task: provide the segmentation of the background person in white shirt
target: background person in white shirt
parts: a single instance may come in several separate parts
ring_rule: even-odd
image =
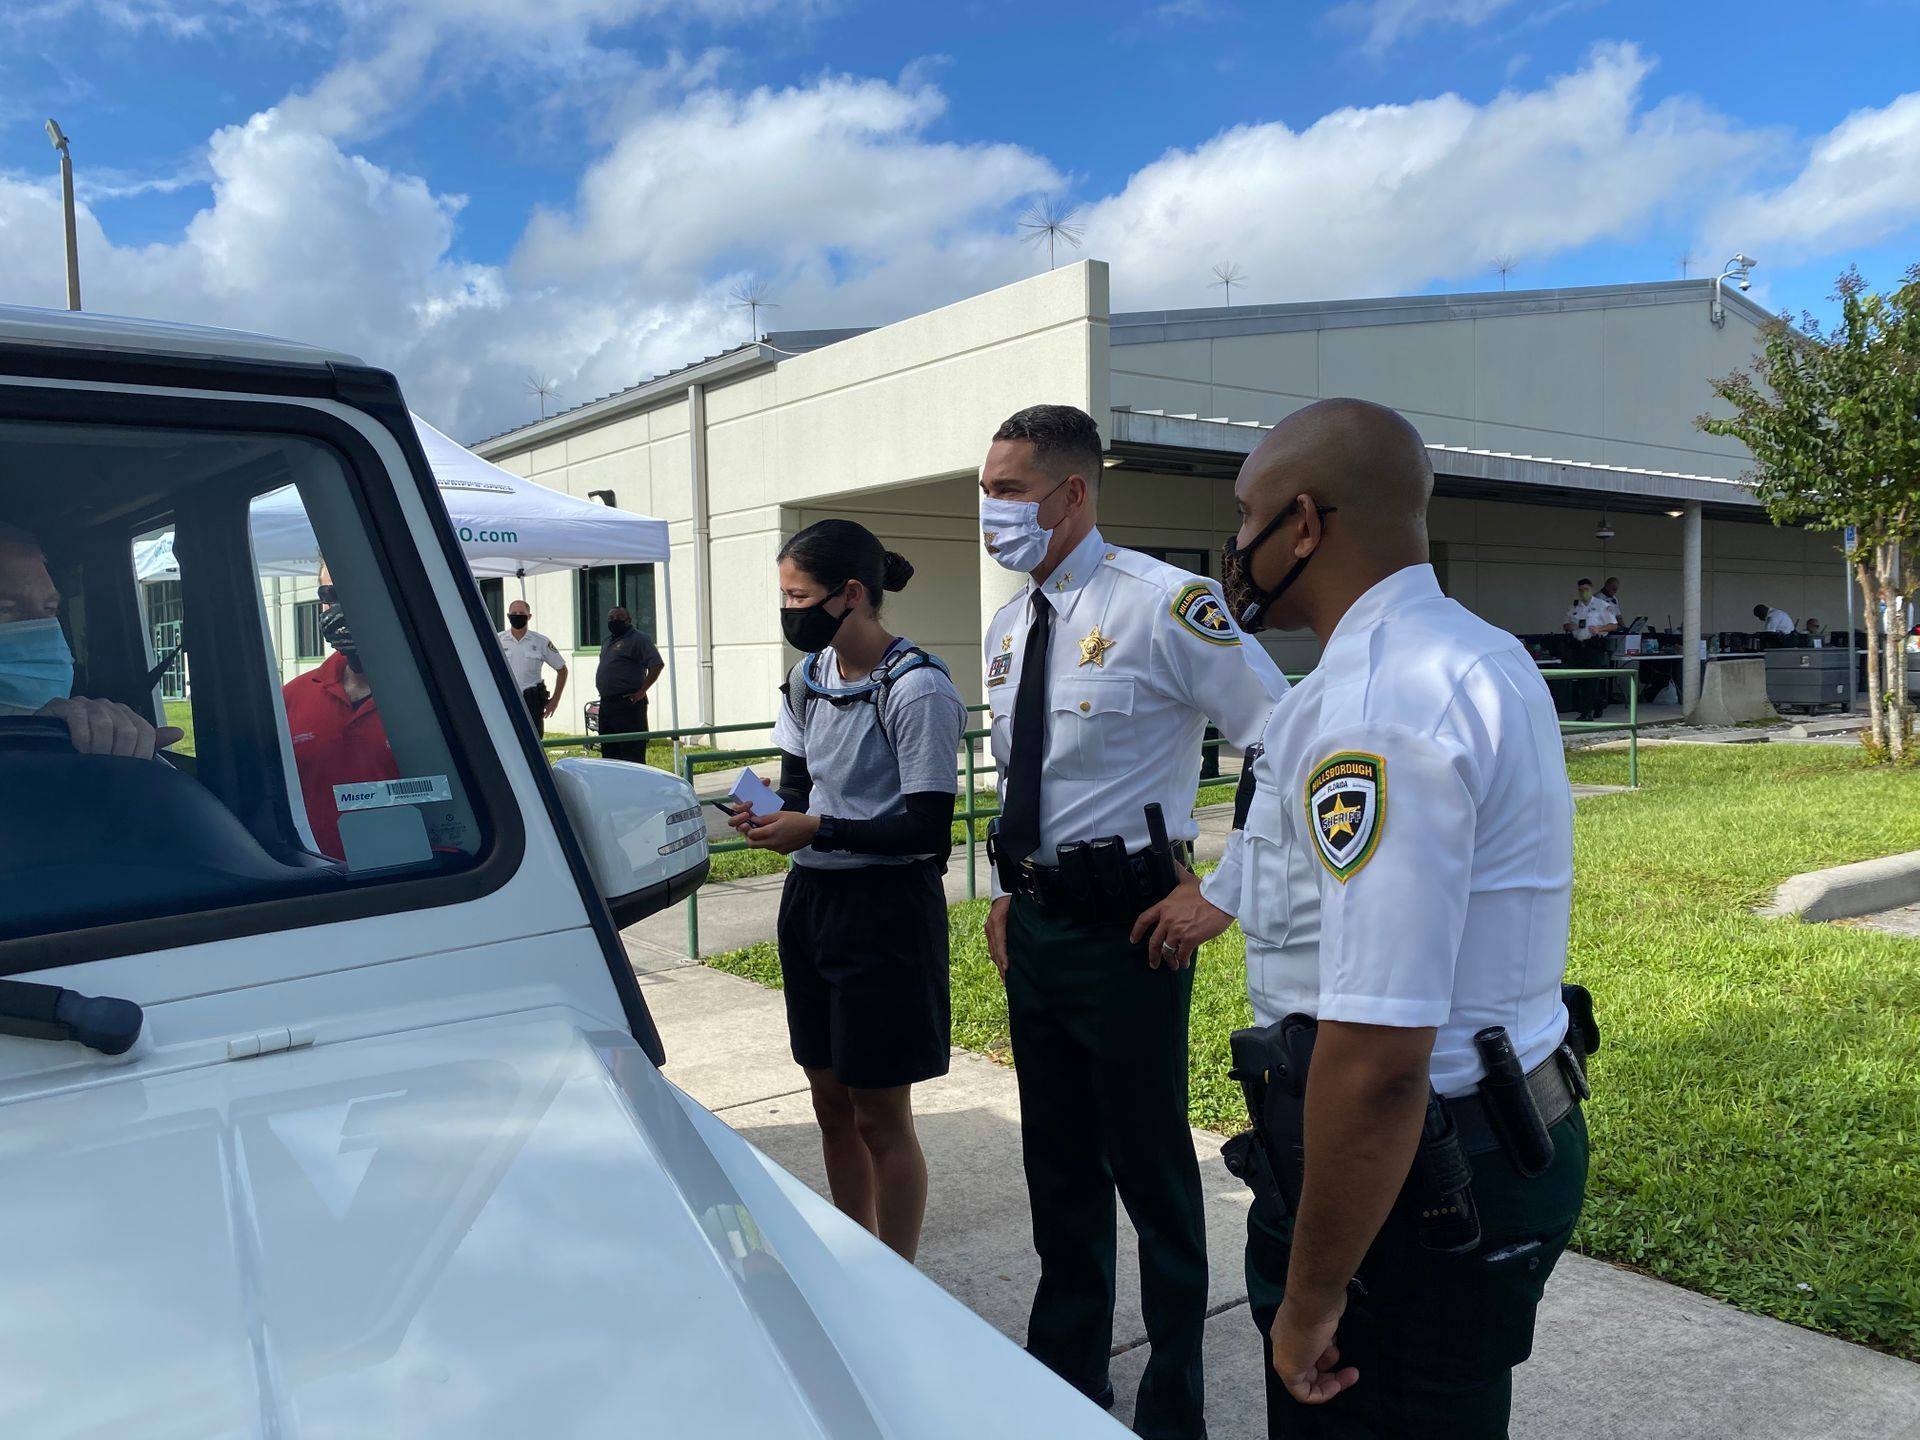
[[[526,601],[517,599],[508,605],[509,629],[500,633],[498,638],[515,686],[520,691],[537,734],[544,735],[545,721],[556,713],[566,686],[569,672],[566,660],[547,636],[528,628],[531,611]],[[556,673],[554,685],[549,693],[542,670],[550,666]]]
[[[1583,577],[1577,583],[1577,600],[1567,613],[1561,629],[1570,636],[1566,656],[1572,668],[1595,669],[1606,667],[1609,649],[1606,637],[1619,628],[1619,613],[1613,601],[1594,592],[1591,580]],[[1599,720],[1607,705],[1610,681],[1603,679],[1585,679],[1572,682],[1571,695],[1579,721]]]
[[[1764,604],[1757,604],[1752,611],[1756,619],[1761,622],[1761,628],[1764,633],[1772,635],[1792,635],[1795,630],[1795,623],[1789,614],[1782,609]]]

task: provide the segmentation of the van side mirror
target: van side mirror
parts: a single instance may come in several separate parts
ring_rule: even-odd
[[[623,928],[682,900],[706,879],[710,863],[705,823],[690,785],[678,777],[641,764],[610,760],[569,758],[553,763],[553,775],[568,817],[585,851],[594,879],[618,926]]]

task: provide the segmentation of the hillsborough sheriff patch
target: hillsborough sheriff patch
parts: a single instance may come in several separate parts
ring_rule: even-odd
[[[1175,621],[1200,638],[1217,645],[1238,645],[1239,634],[1217,598],[1205,583],[1193,582],[1183,587],[1173,599],[1171,611]]]
[[[1307,820],[1324,865],[1343,884],[1370,860],[1384,827],[1386,796],[1385,762],[1381,757],[1361,752],[1340,752],[1326,759],[1312,771],[1305,787]]]

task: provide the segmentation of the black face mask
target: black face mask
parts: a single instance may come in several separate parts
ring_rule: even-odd
[[[830,644],[852,608],[835,615],[825,609],[826,604],[844,588],[844,582],[829,591],[821,601],[805,606],[783,608],[780,613],[783,633],[788,644],[805,653],[818,653]]]
[[[1271,590],[1262,590],[1251,577],[1251,560],[1254,552],[1271,537],[1294,510],[1290,505],[1265,526],[1244,549],[1237,546],[1234,537],[1227,537],[1222,546],[1222,586],[1228,608],[1242,629],[1250,633],[1263,629],[1267,612],[1297,579],[1318,549],[1297,560]],[[1337,512],[1337,507],[1315,505],[1315,513],[1320,519]]]
[[[518,614],[509,614],[508,619],[510,628],[516,630],[524,629],[529,624],[531,617],[530,612],[524,615]]]
[[[606,628],[609,634],[616,639],[622,637],[632,628],[630,621],[609,617]]]

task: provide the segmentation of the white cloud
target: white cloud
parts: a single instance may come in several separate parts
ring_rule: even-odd
[[[1329,11],[1327,17],[1332,24],[1362,32],[1361,47],[1369,54],[1380,57],[1403,40],[1431,27],[1442,25],[1475,26],[1483,24],[1511,7],[1516,0],[1348,0]]]
[[[770,282],[782,329],[881,323],[1013,280],[1042,264],[1011,223],[1026,201],[1067,184],[1051,159],[1017,145],[936,140],[946,102],[922,66],[896,82],[833,75],[783,89],[730,92],[692,61],[636,115],[620,119],[565,206],[532,214],[509,259],[483,265],[462,258],[462,198],[361,157],[302,104],[282,105],[215,134],[206,152],[211,200],[169,243],[116,245],[82,198],[82,284],[89,308],[258,329],[348,350],[399,373],[416,408],[451,433],[470,439],[534,417],[523,379],[533,369],[558,377],[572,405],[739,342],[748,323],[726,303],[730,285],[748,273]],[[1916,97],[1852,117],[1813,146],[1804,174],[1781,190],[1738,200],[1740,177],[1779,143],[1686,101],[1645,104],[1646,57],[1622,45],[1597,50],[1577,72],[1478,104],[1453,94],[1402,105],[1341,109],[1298,131],[1280,123],[1242,126],[1144,165],[1116,192],[1085,204],[1086,254],[1112,261],[1115,304],[1124,307],[1208,305],[1211,266],[1232,259],[1248,273],[1245,299],[1273,300],[1388,293],[1485,274],[1491,256],[1512,253],[1538,274],[1551,254],[1712,213],[1741,220],[1741,245],[1842,246],[1914,212]],[[58,195],[47,181],[0,175],[0,302],[62,303]]]
[[[1453,95],[1402,105],[1337,110],[1299,132],[1279,123],[1237,127],[1192,150],[1175,150],[1135,174],[1122,192],[1089,208],[1088,250],[1114,259],[1116,303],[1156,305],[1209,304],[1204,282],[1213,263],[1231,259],[1246,269],[1249,296],[1263,300],[1388,293],[1483,271],[1495,254],[1537,259],[1606,238],[1636,234],[1654,213],[1687,197],[1751,153],[1756,141],[1697,105],[1673,101],[1643,109],[1640,91],[1651,64],[1630,46],[1597,49],[1584,68],[1534,91],[1505,93],[1480,106]]]
[[[1714,239],[1714,251],[1737,247],[1771,262],[1791,261],[1873,242],[1920,224],[1920,92],[1911,92],[1881,108],[1856,111],[1812,145],[1800,174],[1781,188],[1732,200],[1711,216],[1705,229]]]

